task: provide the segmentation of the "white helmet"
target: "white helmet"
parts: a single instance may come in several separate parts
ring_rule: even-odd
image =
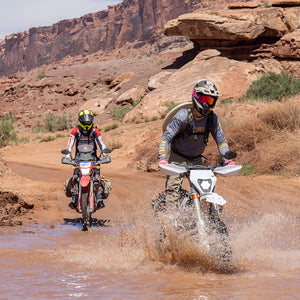
[[[194,105],[194,106],[201,115],[206,115],[213,109],[220,94],[217,88],[214,83],[205,79],[201,79],[196,82],[196,83],[193,89],[192,94],[192,101]]]

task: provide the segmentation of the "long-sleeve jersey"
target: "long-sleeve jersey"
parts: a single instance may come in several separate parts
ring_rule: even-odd
[[[204,134],[205,130],[205,126],[208,118],[207,116],[198,119],[193,115],[193,132],[189,135],[184,135],[183,133],[189,124],[189,110],[184,108],[176,113],[167,126],[165,131],[161,139],[159,147],[159,160],[167,159],[169,148],[171,143],[171,149],[176,153],[184,157],[192,159],[199,157],[203,153],[206,146]],[[228,145],[226,140],[217,115],[213,112],[211,133],[218,147],[220,154],[223,155],[229,150]]]
[[[87,149],[92,152],[96,155],[97,153],[97,143],[99,146],[101,151],[103,151],[106,147],[102,139],[102,137],[100,131],[96,128],[92,128],[88,136],[83,135],[77,127],[71,131],[71,132],[67,145],[66,150],[67,148],[70,152],[71,151],[75,143],[76,145],[76,152],[75,154],[79,153],[84,150],[82,149]]]

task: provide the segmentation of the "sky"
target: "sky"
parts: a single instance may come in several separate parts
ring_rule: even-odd
[[[25,31],[32,27],[47,26],[51,25],[65,19],[78,18],[86,14],[99,11],[106,9],[108,5],[112,5],[123,2],[121,0],[0,0],[0,39],[4,39],[6,35],[11,35],[9,34]]]

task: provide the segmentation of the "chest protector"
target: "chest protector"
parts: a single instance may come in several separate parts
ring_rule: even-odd
[[[186,138],[191,136],[194,135],[194,140],[197,140],[197,136],[200,135],[204,135],[204,143],[207,144],[209,135],[213,127],[213,114],[212,110],[207,116],[207,119],[204,132],[194,132],[195,125],[194,122],[194,117],[192,111],[192,109],[188,109],[188,123],[184,130],[177,135],[179,137]]]

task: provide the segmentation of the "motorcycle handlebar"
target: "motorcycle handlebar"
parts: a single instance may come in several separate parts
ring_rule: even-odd
[[[66,157],[64,157],[61,159],[61,163],[64,164],[76,166],[78,165],[78,161],[76,160],[72,160]],[[95,166],[99,166],[100,164],[104,164],[112,162],[111,161],[111,157],[109,156],[105,156],[104,158],[100,160],[95,162]]]

